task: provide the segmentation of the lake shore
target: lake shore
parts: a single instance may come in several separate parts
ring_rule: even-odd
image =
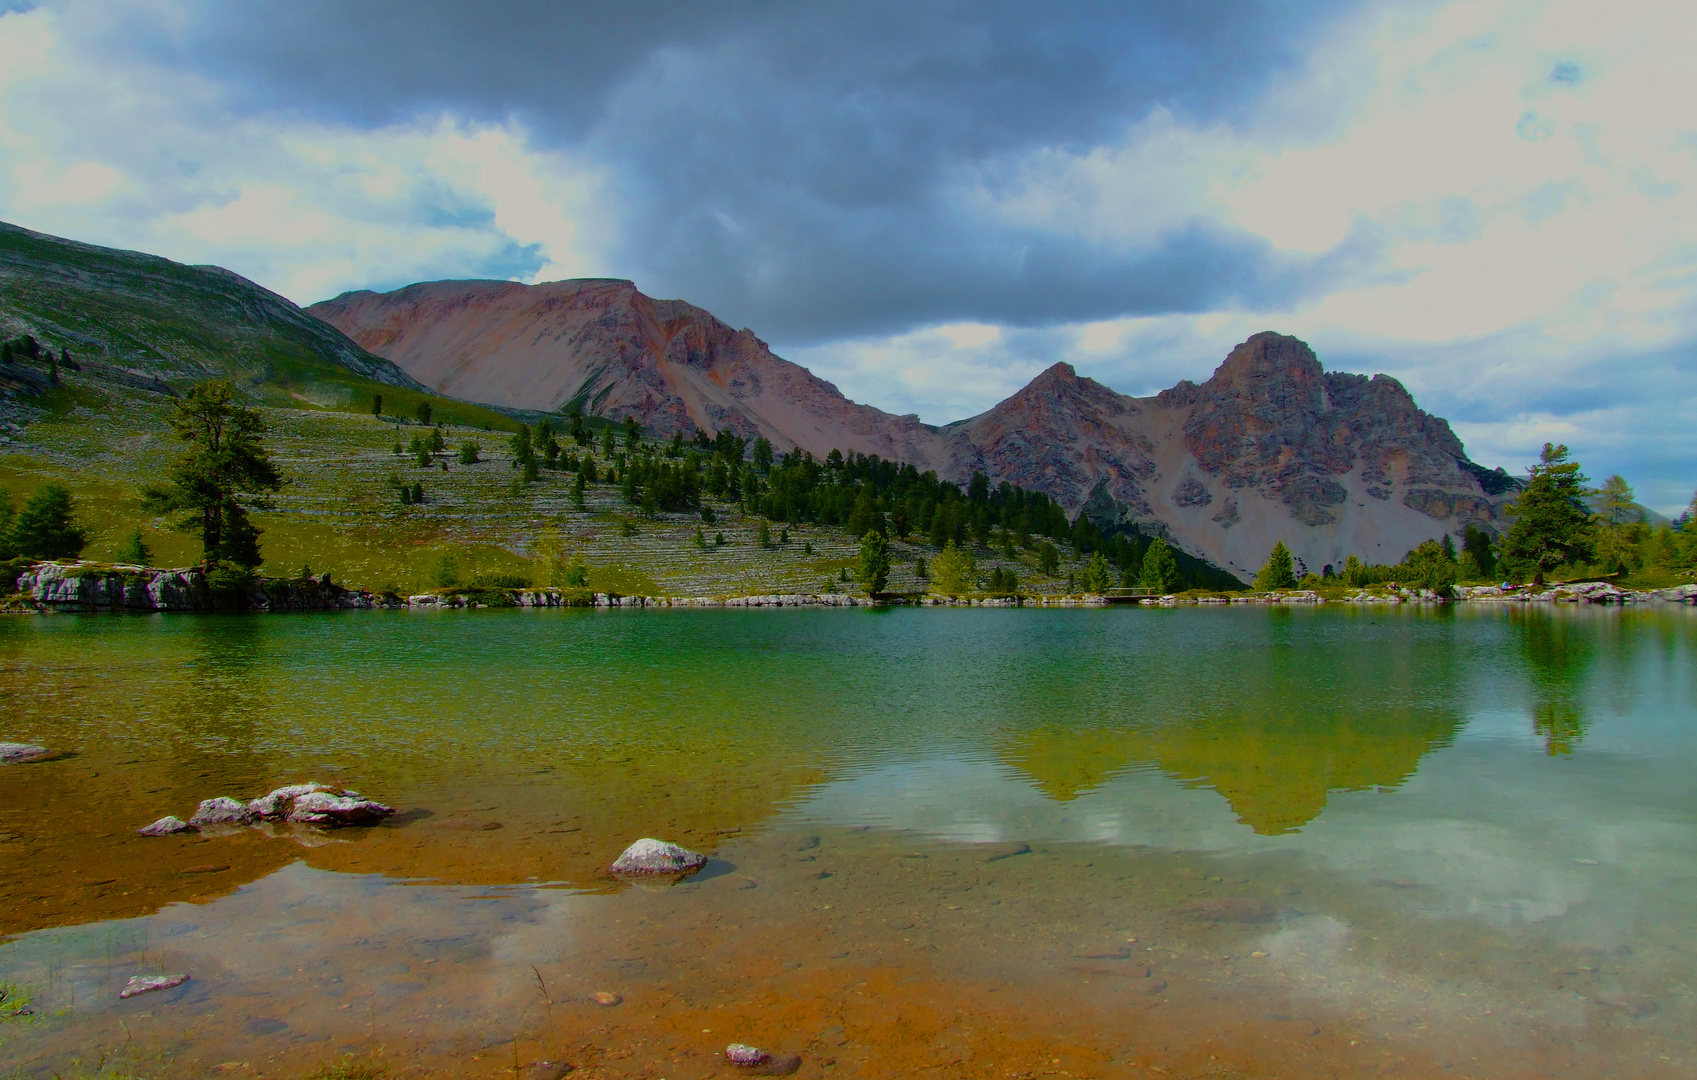
[[[260,612],[397,609],[557,608],[562,607],[627,608],[950,606],[955,607],[1035,607],[1172,606],[1230,604],[1271,604],[1275,605],[1449,603],[1697,604],[1697,583],[1652,590],[1627,590],[1602,582],[1556,584],[1548,587],[1458,586],[1447,599],[1429,590],[1389,587],[1328,597],[1308,589],[1264,593],[1143,596],[1107,594],[1018,594],[957,596],[911,593],[870,595],[832,592],[778,592],[731,596],[634,595],[565,588],[456,587],[402,596],[341,587],[329,578],[256,578],[250,588],[233,595],[216,591],[200,567],[164,569],[121,564],[40,562],[25,567],[14,580],[13,612],[92,611],[152,613],[182,611],[227,611]]]

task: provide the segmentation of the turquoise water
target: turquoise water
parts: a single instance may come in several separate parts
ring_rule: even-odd
[[[435,1019],[433,1035],[396,1036],[409,1067],[454,1076],[496,1067],[490,1046],[541,1057],[547,1036],[569,1030],[605,1075],[688,1075],[719,1033],[693,1035],[703,993],[740,1001],[746,984],[786,988],[740,1021],[842,1075],[904,1075],[951,1038],[996,1061],[1051,1063],[1013,1030],[961,1035],[964,1021],[886,1023],[854,986],[895,969],[970,1016],[1024,994],[1017,1017],[1067,1033],[1060,1061],[1101,1075],[1211,1068],[1213,1031],[1242,1029],[1232,1070],[1272,1075],[1298,1055],[1316,1071],[1367,1066],[1407,1075],[1671,1075],[1692,1067],[1697,965],[1697,613],[1687,607],[1531,610],[1479,606],[1436,609],[707,611],[357,613],[298,617],[59,617],[0,621],[0,737],[68,750],[62,760],[0,771],[0,883],[10,896],[0,971],[35,988],[40,1018],[5,1024],[0,1060],[44,1076],[78,1046],[107,1045],[129,1009],[161,1075],[262,1054],[284,1076],[326,1054],[376,1047],[378,1022],[326,994],[360,981],[379,936],[388,966],[455,974],[362,985]],[[216,794],[251,795],[299,779],[336,780],[414,812],[374,833],[147,841],[130,830]],[[645,834],[677,840],[715,856],[699,879],[662,892],[626,889],[604,873],[623,845]],[[636,1008],[537,1014],[529,966],[543,979],[613,981]],[[177,999],[112,1000],[127,975],[176,962],[205,969]],[[741,944],[718,966],[685,962],[679,941],[710,955],[727,924]],[[285,1029],[230,1006],[261,986]],[[1138,1028],[1128,1012],[1183,1014],[1202,1027]],[[440,966],[417,950],[451,937],[466,955]],[[667,1048],[615,1057],[597,1038]],[[323,977],[288,967],[306,949]]]

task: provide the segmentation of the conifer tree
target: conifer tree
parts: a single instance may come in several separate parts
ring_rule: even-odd
[[[1591,515],[1583,500],[1588,493],[1579,463],[1570,461],[1566,445],[1545,443],[1539,464],[1531,469],[1527,486],[1504,511],[1515,519],[1501,546],[1501,559],[1516,571],[1532,573],[1535,583],[1542,583],[1544,574],[1565,563],[1577,563],[1588,557],[1590,549],[1587,533]]]
[[[16,556],[39,559],[72,560],[78,558],[87,541],[87,531],[76,522],[73,498],[68,488],[58,483],[49,483],[37,490],[12,520],[9,540],[6,545]]]
[[[415,417],[420,424],[424,425],[428,425],[432,423],[433,410],[431,404],[428,400],[422,400],[415,407]]]
[[[1183,582],[1176,560],[1170,547],[1162,538],[1157,537],[1151,543],[1142,560],[1139,584],[1158,594],[1165,595],[1176,591]]]
[[[1270,554],[1268,561],[1255,577],[1254,586],[1258,591],[1269,591],[1294,588],[1296,584],[1293,561],[1290,551],[1282,541],[1277,541]]]
[[[972,591],[976,574],[976,567],[971,553],[961,549],[951,540],[933,560],[930,569],[937,591],[946,595],[956,596]]]
[[[1105,558],[1101,552],[1097,551],[1092,556],[1082,572],[1081,583],[1084,592],[1092,594],[1103,594],[1112,586],[1112,577]]]
[[[861,538],[856,577],[871,596],[883,592],[888,582],[891,563],[887,537],[880,531],[867,531]]]
[[[257,530],[248,519],[249,510],[270,508],[269,493],[280,490],[285,482],[260,440],[266,428],[260,411],[238,404],[232,384],[224,379],[200,383],[175,402],[167,419],[176,437],[187,445],[185,453],[168,469],[168,483],[143,489],[143,506],[153,512],[178,514],[177,527],[200,534],[205,562],[229,561],[250,569],[261,564]]]

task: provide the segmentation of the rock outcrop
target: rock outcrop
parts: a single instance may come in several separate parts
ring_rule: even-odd
[[[11,583],[16,591],[41,607],[78,611],[125,610],[147,612],[233,610],[274,611],[340,610],[377,607],[379,599],[367,591],[345,589],[328,579],[257,579],[252,589],[235,593],[214,591],[201,567],[165,569],[80,562],[39,562],[27,568]]]
[[[1354,554],[1368,562],[1395,562],[1418,543],[1474,525],[1495,532],[1515,480],[1472,463],[1447,423],[1422,411],[1396,379],[1325,371],[1310,347],[1293,337],[1261,332],[1236,348],[1205,383],[1184,382],[1149,399],[1127,397],[1058,363],[1013,396],[978,416],[937,428],[849,401],[835,387],[774,354],[750,330],[735,330],[687,302],[652,300],[627,281],[594,279],[525,286],[507,282],[434,282],[387,293],[353,292],[307,309],[443,394],[502,406],[637,419],[655,433],[731,430],[823,456],[835,448],[906,462],[962,484],[975,472],[1046,493],[1103,526],[1136,527],[1248,579],[1280,539],[1314,572]]]

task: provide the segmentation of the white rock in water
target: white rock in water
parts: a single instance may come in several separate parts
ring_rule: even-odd
[[[218,797],[201,802],[195,814],[189,821],[189,825],[200,826],[215,824],[233,824],[240,825],[249,823],[254,816],[245,803],[228,797]]]
[[[0,742],[0,765],[9,764],[24,763],[41,759],[50,755],[51,751],[44,747],[30,744],[7,742]]]
[[[674,844],[650,838],[644,838],[630,845],[613,864],[612,869],[614,873],[677,873],[697,870],[707,861],[706,857]]]
[[[198,827],[185,822],[174,816],[167,816],[137,831],[142,836],[166,836],[186,832],[199,832]]]
[[[293,809],[287,818],[291,822],[320,825],[351,825],[375,823],[394,813],[394,808],[366,799],[336,795],[326,792],[313,792],[296,797]]]
[[[269,819],[285,817],[289,811],[289,804],[300,796],[333,790],[330,786],[314,782],[288,785],[276,789],[266,795],[252,800],[246,804],[248,810],[257,817]]]
[[[183,984],[191,978],[187,973],[164,976],[132,976],[119,995],[120,999],[127,999],[141,994],[163,989],[169,989]]]

